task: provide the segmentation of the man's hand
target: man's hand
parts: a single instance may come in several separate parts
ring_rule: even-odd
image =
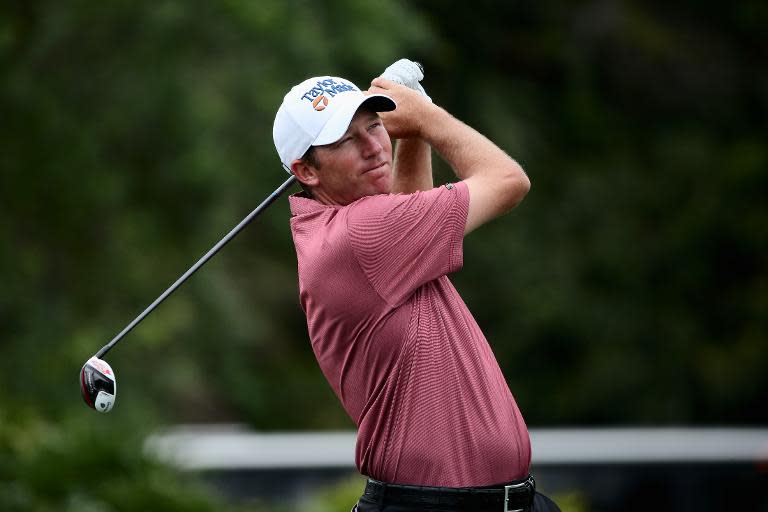
[[[386,68],[381,77],[401,84],[418,91],[430,101],[432,100],[427,94],[420,82],[424,77],[424,69],[419,63],[406,59],[400,59]]]
[[[424,95],[417,91],[382,77],[378,77],[373,80],[368,92],[388,95],[396,102],[397,107],[394,111],[379,113],[387,130],[392,137],[397,139],[408,138],[421,138],[423,129],[423,121],[435,107]]]
[[[425,191],[433,188],[431,157],[431,148],[421,137],[423,119],[427,110],[435,107],[420,92],[390,80],[379,77],[372,81],[372,85],[368,92],[386,94],[396,102],[397,108],[393,111],[379,114],[390,136],[399,140],[395,149],[393,185],[392,193],[412,193],[420,190]]]

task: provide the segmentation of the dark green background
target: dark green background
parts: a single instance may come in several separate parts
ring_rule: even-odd
[[[119,375],[119,401],[111,415],[96,415],[81,403],[76,382],[80,366],[285,179],[270,136],[274,113],[289,86],[319,73],[344,76],[364,87],[392,61],[405,56],[425,64],[425,87],[435,101],[491,138],[524,165],[534,187],[518,209],[466,238],[464,267],[453,279],[488,338],[529,425],[742,425],[768,422],[768,146],[766,136],[768,105],[768,8],[764,2],[529,2],[202,1],[96,1],[11,1],[0,6],[0,422],[8,462],[37,456],[53,435],[85,442],[92,436],[122,436],[177,422],[245,422],[260,430],[353,428],[314,363],[297,297],[296,262],[288,226],[287,201],[280,200],[126,338],[107,358]],[[0,464],[0,504],[18,494],[8,486],[21,471],[14,461]],[[438,166],[438,182],[452,180],[447,168]]]

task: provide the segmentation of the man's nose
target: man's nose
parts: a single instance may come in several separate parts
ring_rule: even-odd
[[[362,140],[362,145],[363,155],[365,158],[377,155],[383,150],[383,146],[376,137],[368,133],[366,133]]]

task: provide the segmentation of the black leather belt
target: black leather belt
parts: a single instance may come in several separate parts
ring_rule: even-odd
[[[425,506],[455,510],[461,510],[479,512],[526,512],[530,510],[533,502],[535,491],[535,481],[530,474],[527,478],[506,484],[484,487],[453,488],[449,487],[437,487],[391,484],[382,482],[369,478],[364,493],[364,498],[377,504]]]

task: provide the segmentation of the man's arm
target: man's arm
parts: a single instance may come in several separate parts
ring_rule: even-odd
[[[393,193],[409,193],[429,190],[434,187],[432,173],[431,148],[427,143],[418,138],[398,139],[395,151]]]
[[[375,78],[370,91],[388,94],[396,101],[398,108],[391,112],[380,113],[386,127],[392,137],[419,138],[436,150],[452,168],[459,179],[463,180],[469,188],[470,202],[465,234],[514,208],[530,190],[530,181],[521,167],[503,151],[477,131],[453,117],[448,112],[426,100],[417,92],[385,79]]]
[[[438,108],[431,110],[425,119],[422,135],[441,155],[452,168],[458,177],[464,181],[469,188],[470,202],[465,235],[485,223],[507,212],[519,204],[530,189],[530,181],[520,165],[489,140],[474,129],[456,119],[443,109]]]

